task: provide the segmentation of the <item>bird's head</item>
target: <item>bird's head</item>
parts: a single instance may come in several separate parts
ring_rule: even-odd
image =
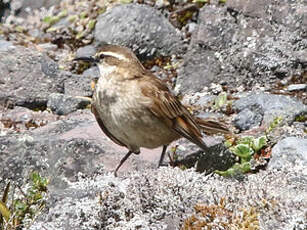
[[[94,56],[82,57],[78,57],[73,60],[79,61],[80,60],[96,64],[98,67],[101,75],[108,75],[114,71],[119,72],[123,72],[127,73],[133,71],[143,71],[144,68],[138,59],[132,51],[128,48],[116,45],[104,45]]]

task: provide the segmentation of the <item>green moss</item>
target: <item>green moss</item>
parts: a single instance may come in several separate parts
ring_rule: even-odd
[[[6,187],[4,194],[0,203],[0,229],[16,229],[22,227],[28,228],[24,224],[25,220],[32,220],[35,218],[45,205],[45,198],[47,191],[47,186],[49,182],[47,178],[41,177],[40,173],[34,172],[30,175],[30,181],[25,192],[20,188],[21,196],[11,201],[11,205],[8,204],[9,184]],[[13,193],[12,197],[15,197]],[[2,221],[4,217],[5,221]],[[12,190],[15,191],[16,189]]]
[[[295,118],[295,121],[300,122],[306,122],[307,120],[307,115],[303,114],[305,115],[300,115]]]
[[[87,26],[87,28],[91,31],[95,28],[96,20],[92,19],[93,20],[90,20]]]

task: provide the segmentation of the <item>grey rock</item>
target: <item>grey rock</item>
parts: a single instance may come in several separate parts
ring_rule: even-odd
[[[95,29],[95,41],[97,45],[101,45],[108,43],[126,46],[131,48],[137,53],[139,57],[151,57],[155,55],[161,55],[166,56],[178,53],[182,51],[182,44],[180,36],[176,30],[160,12],[149,6],[136,4],[126,4],[117,6],[99,16]]]
[[[41,108],[46,106],[48,96],[52,93],[64,93],[64,83],[66,76],[59,71],[56,63],[48,57],[36,51],[19,46],[17,46],[7,51],[0,51],[0,65],[1,73],[0,80],[3,84],[0,84],[0,101],[9,100],[13,105],[17,105],[29,108]]]
[[[306,51],[307,44],[305,39],[307,32],[305,24],[307,24],[306,16],[307,8],[304,1],[266,1],[262,0],[258,2],[252,1],[231,0],[227,2],[225,7],[219,7],[212,5],[200,9],[198,19],[198,25],[196,29],[192,34],[191,44],[186,55],[184,57],[184,65],[178,74],[179,83],[182,85],[176,87],[179,88],[183,86],[181,79],[190,78],[190,82],[196,81],[200,85],[197,87],[192,87],[189,91],[195,92],[210,83],[225,82],[229,88],[235,88],[242,85],[248,88],[256,84],[267,86],[294,75],[301,76],[306,70]],[[217,60],[210,65],[215,65],[218,70],[208,74],[201,64],[206,62],[207,52],[211,52]],[[207,81],[198,81],[201,79],[206,78],[207,74],[210,76]],[[183,88],[181,91],[185,92],[188,90]],[[187,54],[191,52],[195,57]],[[197,71],[201,69],[204,71]]]
[[[256,116],[258,122],[261,120],[259,114],[263,114],[262,125],[268,125],[277,117],[282,117],[284,122],[292,123],[296,117],[296,116],[300,115],[307,114],[307,106],[295,99],[288,96],[280,95],[275,95],[263,93],[257,94],[251,94],[250,96],[244,97],[238,100],[233,103],[233,107],[236,111],[240,112],[250,110],[250,112],[253,116],[240,116],[236,118],[236,124],[243,124],[243,126],[239,126],[241,129],[244,128],[244,124],[255,124],[253,120]],[[251,121],[248,121],[250,117]]]
[[[58,116],[55,115],[46,111],[38,111],[36,112],[31,110],[24,107],[15,106],[14,108],[5,110],[2,113],[0,109],[0,122],[8,124],[7,127],[8,125],[7,133],[20,132],[27,130],[32,129],[43,126],[49,123],[49,122],[53,122],[57,120]]]
[[[289,85],[286,89],[289,91],[293,91],[306,90],[307,88],[307,84],[293,84]]]
[[[83,109],[88,105],[91,103],[90,98],[80,97],[75,97],[63,94],[56,93],[52,93],[48,98],[47,107],[51,109],[54,112],[59,115],[65,115],[75,111],[79,109]]]
[[[90,79],[95,79],[99,78],[100,75],[99,70],[97,66],[94,66],[84,71],[82,75],[85,77],[92,78]]]
[[[173,229],[181,229],[186,218],[195,214],[194,205],[201,204],[205,207],[216,205],[223,199],[227,200],[227,206],[222,209],[240,218],[248,210],[254,208],[258,211],[254,222],[259,223],[259,229],[296,229],[303,230],[306,226],[305,211],[307,207],[306,201],[306,175],[297,167],[290,167],[277,172],[264,170],[256,174],[246,175],[246,180],[238,181],[216,176],[207,176],[188,170],[182,170],[178,168],[164,168],[157,169],[148,169],[143,172],[133,172],[124,177],[115,177],[104,171],[90,175],[80,175],[75,182],[70,183],[68,189],[50,189],[50,198],[47,204],[48,209],[31,225],[30,230],[38,230],[43,228],[64,230],[71,229],[166,229],[170,222],[174,224]],[[226,215],[221,218],[213,218],[214,224],[222,227],[228,219]],[[240,223],[231,225],[239,228]]]
[[[68,77],[66,79],[64,83],[64,91],[66,95],[75,96],[91,97],[93,93],[93,89],[91,87],[91,82],[96,79],[100,76],[98,68],[94,66],[84,71],[82,75],[70,74],[72,73],[67,72]]]
[[[66,184],[65,180],[74,180],[75,176],[78,172],[91,172],[102,163],[101,158],[107,151],[111,153],[112,151],[103,135],[99,135],[100,131],[94,119],[89,113],[82,114],[79,113],[72,116],[67,119],[51,122],[44,126],[36,129],[27,131],[17,134],[9,134],[4,136],[0,136],[0,154],[1,164],[0,176],[1,180],[8,179],[21,183],[27,179],[31,170],[36,170],[49,178],[52,185],[61,187]]]
[[[214,52],[208,50],[204,50],[195,47],[187,52],[184,56],[184,62],[178,71],[178,75],[176,83],[176,90],[184,94],[188,93],[199,92],[205,87],[210,85],[210,83],[216,80],[216,76],[220,73],[220,64],[217,58],[215,57]]]
[[[199,44],[205,47],[210,47],[210,49],[218,50],[228,48],[231,44],[232,39],[237,28],[238,27],[233,25],[235,25],[235,18],[228,14],[226,7],[218,7],[213,5],[209,5],[211,6],[203,7],[200,11],[198,21],[198,25],[197,29],[193,34],[191,44]]]
[[[226,6],[231,9],[242,13],[247,16],[254,17],[262,18],[267,17],[265,10],[267,8],[275,1],[271,0],[260,0],[256,2],[251,0],[243,1],[245,0],[230,0],[226,2]]]
[[[228,150],[224,144],[224,137],[217,137],[205,136],[203,139],[208,147],[208,152],[205,152],[199,148],[199,147],[185,139],[180,139],[178,142],[179,145],[175,153],[175,160],[174,164],[176,165],[183,166],[189,168],[196,166],[196,170],[199,172],[203,172],[210,173],[216,170],[226,170],[232,166],[235,162],[235,158],[233,154]]]
[[[294,51],[293,54],[296,59],[296,60],[293,61],[296,62],[298,64],[303,65],[301,66],[306,67],[307,65],[307,49],[303,49],[305,50]],[[306,21],[306,25],[307,27],[307,23]]]
[[[234,123],[236,128],[240,129],[241,131],[244,130],[248,130],[254,127],[260,126],[263,118],[263,109],[257,104],[254,105],[250,107],[252,108],[246,108],[240,111],[235,118]]]
[[[86,57],[93,56],[96,52],[96,50],[94,46],[90,45],[82,47],[81,46],[78,50],[77,48],[76,54],[76,58],[81,57]]]
[[[292,167],[296,165],[301,165],[305,167],[307,166],[307,139],[300,138],[296,137],[288,137],[278,142],[272,149],[272,157],[269,162],[268,167],[270,169],[280,169],[284,167],[289,167],[289,165],[292,165]]]
[[[8,14],[10,5],[9,2],[6,2],[0,1],[0,21],[1,23],[3,16],[4,18],[4,15]]]
[[[14,48],[14,47],[13,43],[8,41],[2,40],[0,38],[0,52],[5,52],[9,51],[9,50]]]
[[[11,0],[7,6],[8,9],[4,12],[4,16],[11,14],[17,15],[23,17],[31,13],[33,9],[38,9],[43,7],[47,9],[48,8],[60,2],[60,0]]]

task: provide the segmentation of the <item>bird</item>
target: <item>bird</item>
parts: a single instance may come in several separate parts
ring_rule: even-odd
[[[128,159],[131,154],[140,154],[140,148],[143,147],[151,149],[163,146],[158,166],[162,165],[167,146],[172,142],[182,137],[187,139],[200,147],[203,151],[208,152],[208,147],[202,139],[202,134],[199,126],[196,121],[188,110],[170,90],[165,83],[144,67],[134,53],[128,48],[123,46],[107,44],[100,48],[94,56],[88,56],[78,57],[73,60],[78,61],[84,61],[93,63],[98,66],[100,75],[94,89],[91,106],[91,110],[95,117],[102,131],[115,143],[128,149],[127,153],[121,160],[114,172],[115,177],[122,164]]]

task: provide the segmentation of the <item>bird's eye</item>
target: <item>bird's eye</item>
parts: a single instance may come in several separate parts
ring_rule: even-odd
[[[104,54],[100,54],[99,57],[101,59],[102,59],[106,56]]]

